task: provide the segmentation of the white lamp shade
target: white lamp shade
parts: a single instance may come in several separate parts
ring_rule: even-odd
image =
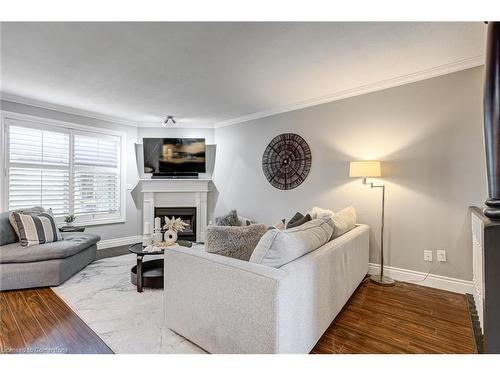
[[[381,165],[380,161],[351,161],[350,164],[349,177],[381,177]]]

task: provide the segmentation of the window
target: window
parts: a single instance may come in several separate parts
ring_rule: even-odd
[[[109,134],[80,130],[82,128],[41,123],[31,121],[5,118],[5,126],[7,138],[6,169],[6,178],[7,205],[9,209],[14,209],[39,205],[52,209],[57,218],[73,212],[76,215],[80,224],[102,223],[121,220],[123,208],[122,200],[121,149],[122,137],[114,134]]]

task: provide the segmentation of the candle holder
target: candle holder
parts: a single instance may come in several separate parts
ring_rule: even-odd
[[[163,235],[161,229],[155,229],[153,235],[153,240],[152,238],[153,244],[153,245],[157,245],[161,243],[163,240]]]
[[[143,231],[142,242],[143,248],[152,244],[152,239],[151,234],[150,223],[148,222],[144,222]]]

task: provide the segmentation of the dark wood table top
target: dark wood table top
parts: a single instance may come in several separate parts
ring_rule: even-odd
[[[83,232],[85,231],[85,227],[79,226],[64,226],[59,228],[59,231],[64,233],[65,232]]]
[[[164,250],[159,251],[155,252],[148,252],[144,251],[144,247],[145,248],[142,244],[143,243],[137,243],[129,246],[129,251],[135,254],[140,255],[157,255],[164,254]]]

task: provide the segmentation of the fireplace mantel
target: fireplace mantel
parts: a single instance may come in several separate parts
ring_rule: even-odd
[[[150,222],[152,228],[154,221],[154,211],[155,207],[196,207],[196,237],[197,241],[201,242],[205,241],[205,236],[208,219],[207,200],[211,179],[141,179],[139,182],[139,190],[142,194],[143,198],[143,222]]]
[[[142,193],[155,192],[209,192],[209,187],[210,179],[140,179],[139,182],[140,186],[140,190]]]

